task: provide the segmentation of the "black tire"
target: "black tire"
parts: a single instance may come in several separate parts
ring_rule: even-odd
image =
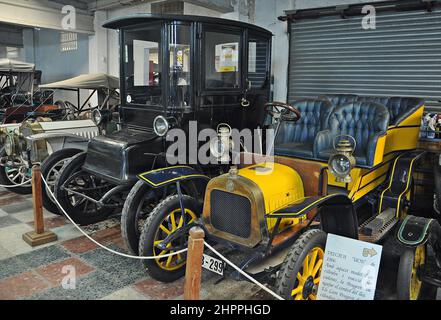
[[[140,234],[139,229],[140,217],[137,216],[140,210],[140,206],[143,206],[143,200],[146,198],[151,198],[156,196],[154,190],[141,180],[137,182],[128,195],[123,208],[121,218],[121,231],[123,239],[130,253],[136,255],[139,253],[139,244]]]
[[[49,179],[48,175],[53,171],[55,166],[59,166],[63,160],[66,160],[81,152],[81,150],[77,149],[69,148],[71,149],[62,149],[57,151],[53,153],[42,162],[41,168],[41,172],[43,176],[50,185],[53,179]],[[48,193],[45,184],[42,189],[42,193],[43,203],[44,208],[52,213],[60,215],[61,213],[59,209]],[[57,175],[55,178],[59,177]]]
[[[7,188],[8,191],[24,195],[31,194],[32,192],[32,187],[30,183],[29,186],[23,186],[17,187]],[[14,185],[14,184],[8,177],[5,166],[0,166],[0,185],[6,185],[6,186],[10,185]],[[0,158],[7,156],[3,148],[0,153]]]
[[[179,195],[173,195],[165,199],[156,206],[147,219],[144,227],[142,231],[139,243],[139,256],[157,256],[154,246],[155,240],[157,241],[158,237],[162,238],[164,231],[160,231],[160,228],[173,211],[181,213]],[[154,279],[163,282],[173,282],[185,275],[185,260],[186,256],[185,253],[178,256],[173,256],[170,264],[175,260],[174,268],[167,269],[167,259],[162,261],[154,260],[143,260],[143,264],[148,274]],[[194,219],[199,217],[201,208],[196,199],[183,194],[182,199],[185,208],[187,221],[191,221],[190,216]],[[184,235],[186,236],[174,241],[182,242],[181,248],[187,248],[188,234]],[[162,262],[166,264],[165,266],[161,267]],[[187,212],[187,209],[191,210],[191,214]],[[166,254],[170,253],[170,250],[163,253]],[[176,242],[171,245],[177,246]],[[169,224],[167,228],[171,227]]]
[[[169,186],[167,190],[161,189],[153,189],[144,182],[145,181],[139,180],[131,190],[124,204],[121,217],[121,228],[122,236],[127,247],[132,254],[137,255],[139,252],[139,242],[141,230],[145,223],[145,220],[149,214],[161,200],[174,194],[176,189],[174,185]],[[193,183],[182,183],[181,186],[182,193],[185,195],[196,195],[197,192]],[[142,208],[144,212],[140,213]]]
[[[297,300],[304,300],[317,298],[314,290],[319,283],[314,283],[314,278],[317,279],[320,275],[323,261],[323,257],[326,244],[327,234],[320,230],[308,230],[298,238],[292,246],[287,255],[278,274],[276,282],[276,289],[278,294],[282,297],[288,300],[293,300],[292,291],[301,287],[305,288],[297,293],[295,293]],[[297,278],[297,273],[304,273],[303,268],[304,261],[313,251],[317,253],[314,265],[310,267],[314,270],[316,266],[317,268],[316,274],[305,277],[304,285],[302,285]],[[321,256],[322,261],[318,260]]]
[[[419,268],[424,263],[425,257],[425,250],[424,246],[421,246],[417,248],[411,248],[407,249],[401,254],[398,271],[397,280],[397,298],[400,300],[419,300],[422,289],[422,284],[419,273],[420,273]],[[422,261],[421,258],[421,250],[423,252]]]
[[[97,208],[91,212],[84,213],[82,208],[75,207],[71,204],[69,195],[67,191],[61,188],[69,179],[74,174],[80,172],[85,161],[86,157],[86,152],[82,152],[70,158],[72,159],[63,167],[55,184],[55,195],[60,204],[69,216],[79,225],[89,225],[106,219],[109,215],[113,213],[113,209],[105,207]],[[87,205],[88,201],[84,201],[85,205]]]

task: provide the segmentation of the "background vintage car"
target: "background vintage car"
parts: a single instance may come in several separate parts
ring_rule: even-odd
[[[106,131],[113,131],[117,125],[109,122],[113,110],[117,109],[119,102],[119,96],[117,90],[119,86],[119,79],[105,74],[88,74],[41,86],[40,90],[67,90],[76,92],[78,100],[76,105],[68,101],[59,101],[59,105],[64,109],[63,121],[55,121],[37,112],[28,115],[29,119],[20,124],[6,124],[0,125],[0,142],[2,147],[0,154],[0,185],[16,185],[9,190],[23,194],[31,193],[31,187],[29,182],[31,178],[31,167],[35,164],[41,164],[43,173],[50,185],[54,183],[56,176],[64,163],[72,156],[86,149],[88,141],[92,138]],[[44,191],[44,204],[47,209],[58,214],[58,209]],[[89,102],[96,93],[98,97],[99,106],[92,108]],[[82,104],[80,97],[80,90],[86,90],[89,94]]]

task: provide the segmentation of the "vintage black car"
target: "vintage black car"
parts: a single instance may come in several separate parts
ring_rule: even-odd
[[[137,181],[136,175],[151,169],[169,166],[164,155],[168,145],[165,137],[170,128],[180,128],[188,130],[190,121],[197,121],[199,131],[205,128],[216,128],[220,125],[238,129],[263,127],[265,118],[264,105],[270,99],[271,73],[271,33],[263,28],[250,24],[222,19],[192,16],[159,15],[139,14],[106,22],[103,27],[120,30],[121,131],[96,137],[90,141],[87,151],[76,156],[64,167],[56,183],[55,192],[57,199],[71,217],[81,224],[89,224],[103,219],[122,208],[129,192]],[[137,208],[124,208],[122,216],[122,232],[130,250],[138,254],[139,226],[158,201],[174,190],[154,190],[140,181],[129,196],[141,198],[135,201]],[[211,176],[227,171],[229,165],[193,165],[200,171]],[[203,190],[198,190],[197,186],[183,183],[183,192],[203,198]]]

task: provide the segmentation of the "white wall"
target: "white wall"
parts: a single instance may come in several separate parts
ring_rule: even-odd
[[[274,35],[272,44],[273,48],[272,53],[272,71],[274,78],[274,101],[286,101],[287,95],[288,60],[289,50],[289,39],[287,29],[287,23],[279,21],[276,17],[284,15],[284,10],[289,10],[293,8],[294,2],[293,0],[256,0],[255,5],[255,24],[256,24],[271,31]]]

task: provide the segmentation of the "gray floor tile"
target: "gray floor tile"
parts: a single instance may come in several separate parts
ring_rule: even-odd
[[[0,260],[0,279],[6,278],[20,273],[23,272],[29,268],[24,264],[16,257],[12,257],[6,259]]]
[[[106,272],[116,279],[117,279],[125,285],[133,284],[138,281],[148,277],[143,268],[141,261],[119,256],[100,248],[81,255],[82,259],[89,264],[97,268]],[[108,247],[116,251],[120,249],[113,244]]]
[[[9,214],[13,214],[18,213],[25,211],[33,210],[33,206],[32,201],[26,200],[18,203],[10,204],[11,205],[2,206],[2,210],[7,213]]]
[[[0,228],[6,227],[20,223],[22,222],[16,219],[12,217],[14,216],[8,215],[6,216],[0,216]]]
[[[40,266],[46,265],[58,260],[69,258],[71,256],[61,247],[57,245],[53,245],[48,247],[47,247],[17,256],[20,260],[20,261],[26,265],[30,268],[36,268]]]
[[[104,272],[100,271],[96,271],[78,279],[75,289],[65,289],[61,287],[52,288],[50,289],[32,296],[28,299],[35,300],[83,300],[100,299],[124,287],[122,283],[112,277]]]
[[[135,260],[117,255],[106,250],[101,248],[100,248],[87,252],[80,256],[88,263],[98,268],[105,269],[116,264],[123,263],[127,261],[132,261],[137,262]],[[113,244],[107,247],[116,251],[120,250],[120,248]]]

